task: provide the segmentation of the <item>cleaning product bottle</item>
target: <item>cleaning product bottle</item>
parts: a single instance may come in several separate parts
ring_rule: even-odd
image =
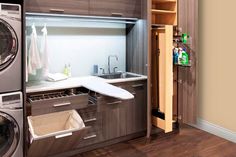
[[[63,72],[67,77],[68,75],[68,67],[65,63],[65,66]]]
[[[178,56],[179,58],[178,48],[174,48],[173,51],[173,60],[174,64],[178,64]]]
[[[187,33],[183,33],[185,34],[182,34],[182,41],[185,45],[187,43],[188,37],[189,37]]]
[[[189,57],[186,51],[186,49],[183,49],[182,54],[182,59],[181,64],[184,65],[188,65],[189,63]]]
[[[182,54],[183,50],[184,49],[180,48],[178,50],[179,54],[178,52],[179,56],[178,54],[178,64],[181,65],[182,63]]]

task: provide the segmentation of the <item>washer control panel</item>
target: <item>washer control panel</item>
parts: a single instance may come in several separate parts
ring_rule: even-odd
[[[14,18],[21,18],[21,6],[17,4],[16,4],[0,3],[0,15]]]
[[[0,94],[0,108],[22,108],[23,106],[22,92],[16,92],[12,93]]]

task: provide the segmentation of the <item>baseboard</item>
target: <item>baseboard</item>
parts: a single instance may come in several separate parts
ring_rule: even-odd
[[[205,131],[220,137],[226,139],[235,143],[236,143],[236,132],[234,132],[230,130],[226,129],[222,127],[209,122],[200,118],[198,118],[197,123],[197,125],[191,125],[197,128]]]

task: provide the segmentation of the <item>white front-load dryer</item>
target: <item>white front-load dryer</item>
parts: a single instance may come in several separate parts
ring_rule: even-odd
[[[1,3],[0,1],[0,93],[19,91],[22,89],[22,55],[22,15],[21,6],[18,4],[13,4]]]
[[[23,116],[22,93],[20,92],[13,92],[15,93],[0,94],[0,156],[3,157],[23,157]]]

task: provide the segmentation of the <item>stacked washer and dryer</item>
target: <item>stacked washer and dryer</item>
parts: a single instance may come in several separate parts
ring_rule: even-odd
[[[0,1],[0,157],[23,157],[23,109],[22,86],[22,73],[23,75],[22,66],[22,18],[22,9],[20,4],[13,4],[5,3]]]

